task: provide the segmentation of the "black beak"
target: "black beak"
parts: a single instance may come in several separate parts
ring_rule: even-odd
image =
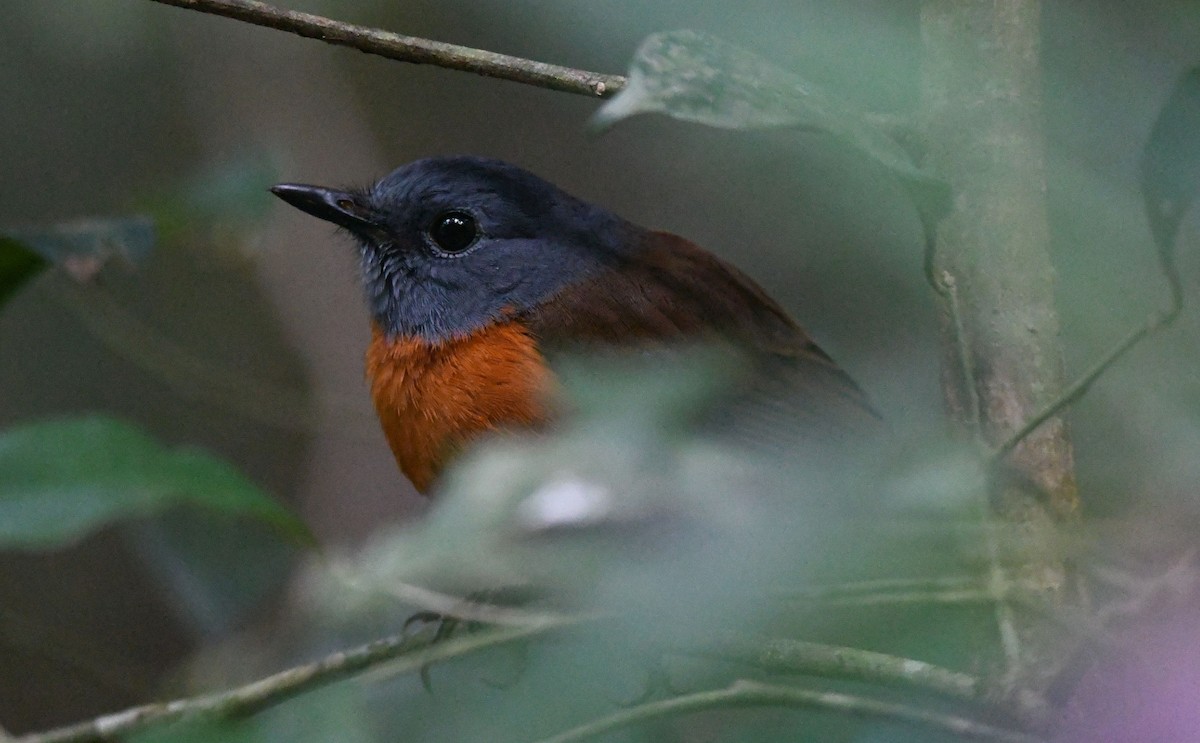
[[[301,184],[278,184],[270,188],[272,193],[291,205],[311,215],[338,225],[358,233],[378,230],[380,225],[374,212],[365,204],[362,196],[358,194],[315,186]]]

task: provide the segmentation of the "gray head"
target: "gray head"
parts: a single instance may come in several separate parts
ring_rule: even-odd
[[[271,191],[298,209],[346,228],[358,241],[367,300],[374,319],[388,334],[414,336],[434,342],[465,336],[503,316],[529,310],[563,290],[621,261],[622,256],[638,248],[640,229],[604,209],[575,198],[525,170],[498,160],[469,156],[428,158],[400,167],[367,190],[340,190],[297,184],[279,184]]]

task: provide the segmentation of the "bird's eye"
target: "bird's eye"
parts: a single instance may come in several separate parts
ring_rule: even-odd
[[[475,243],[479,233],[477,222],[473,216],[463,211],[448,211],[437,216],[429,230],[430,237],[438,248],[448,253],[457,253],[465,250]]]

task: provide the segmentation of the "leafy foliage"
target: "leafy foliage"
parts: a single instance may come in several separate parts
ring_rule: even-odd
[[[35,276],[48,265],[46,260],[14,239],[0,236],[0,307],[6,302],[29,280]]]
[[[627,85],[597,112],[592,122],[601,129],[640,113],[662,113],[677,119],[727,129],[755,129],[791,127],[825,133],[849,146],[893,172],[913,193],[914,201],[928,221],[936,221],[948,208],[949,189],[945,183],[915,167],[908,152],[890,135],[872,122],[871,118],[813,82],[778,67],[756,55],[704,33],[684,30],[652,34],[642,42],[631,64]]]
[[[112,521],[155,513],[176,504],[189,503],[221,513],[259,518],[297,539],[309,539],[306,527],[290,512],[225,463],[197,449],[167,449],[130,424],[100,416],[40,422],[17,427],[0,434],[0,547],[42,549],[62,546]]]
[[[1156,119],[1142,154],[1142,187],[1147,215],[1156,242],[1164,253],[1172,250],[1182,219],[1200,191],[1200,65],[1185,72],[1179,79]]]

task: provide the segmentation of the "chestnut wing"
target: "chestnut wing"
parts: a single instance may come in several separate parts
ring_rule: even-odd
[[[644,249],[583,282],[564,289],[523,319],[541,345],[550,350],[565,348],[652,346],[710,339],[724,341],[748,353],[755,368],[754,376],[738,394],[737,406],[724,406],[728,416],[737,417],[739,429],[752,420],[756,431],[795,429],[859,432],[877,428],[880,421],[861,390],[758,284],[734,267],[681,237],[654,231],[645,237]]]

